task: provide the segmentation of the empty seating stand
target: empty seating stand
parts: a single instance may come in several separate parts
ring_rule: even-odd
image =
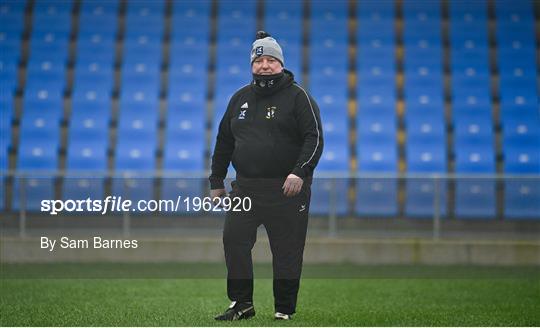
[[[67,199],[102,198],[108,191],[134,199],[173,198],[178,195],[203,195],[208,187],[205,179],[190,178],[207,173],[209,155],[214,145],[218,126],[232,94],[251,80],[248,54],[256,31],[262,28],[274,36],[284,49],[285,67],[294,73],[296,81],[313,95],[320,108],[326,144],[313,182],[311,213],[324,216],[330,213],[340,216],[432,218],[436,207],[443,218],[453,214],[456,219],[494,219],[500,214],[510,220],[539,219],[540,207],[540,123],[535,2],[530,0],[424,1],[254,1],[124,1],[110,0],[60,1],[46,0],[24,1],[4,0],[0,5],[0,65],[2,89],[0,96],[0,170],[13,170],[20,175],[10,181],[5,174],[0,177],[0,209],[38,211],[41,199],[61,197]],[[456,175],[455,184],[445,178],[448,173]],[[402,173],[408,177],[401,184],[395,178]],[[349,180],[353,168],[361,179]],[[503,178],[498,184],[493,178],[501,173]],[[108,173],[115,175],[109,187]],[[396,24],[398,14],[404,24]],[[165,174],[156,180],[156,172]]]

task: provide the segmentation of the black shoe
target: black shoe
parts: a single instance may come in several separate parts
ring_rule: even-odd
[[[247,319],[255,316],[255,312],[254,307],[252,303],[241,303],[233,301],[227,310],[222,314],[215,317],[215,320],[224,321],[231,321]]]

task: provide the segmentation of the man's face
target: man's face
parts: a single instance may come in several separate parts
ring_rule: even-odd
[[[262,56],[256,58],[252,65],[252,73],[259,75],[270,75],[280,73],[283,69],[282,65],[278,60],[273,57],[269,56]]]

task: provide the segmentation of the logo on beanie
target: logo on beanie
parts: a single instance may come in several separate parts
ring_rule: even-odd
[[[262,56],[263,54],[263,46],[258,46],[257,48],[256,46],[255,54],[258,56]]]

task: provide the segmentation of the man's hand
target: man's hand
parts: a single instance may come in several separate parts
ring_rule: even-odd
[[[293,174],[289,174],[282,188],[284,193],[287,197],[291,197],[297,195],[300,191],[302,187],[303,183],[303,180],[299,177]]]
[[[225,194],[227,194],[225,189],[211,189],[210,192],[210,197],[213,203],[215,198],[220,198],[227,195]]]

